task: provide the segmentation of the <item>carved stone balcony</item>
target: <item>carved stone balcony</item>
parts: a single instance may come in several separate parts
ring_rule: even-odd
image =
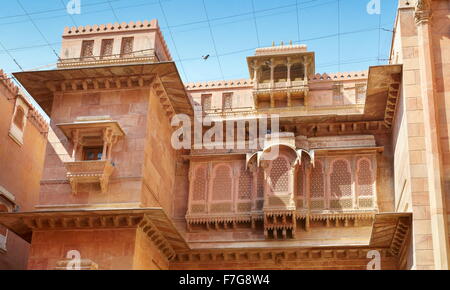
[[[283,91],[296,92],[308,92],[308,82],[305,80],[301,80],[299,81],[283,81],[270,83],[255,83],[254,88],[256,94],[267,94],[269,93],[278,91],[279,92]]]
[[[107,192],[107,190],[110,176],[114,170],[114,166],[110,160],[99,160],[97,161],[84,161],[68,162],[64,163],[66,167],[67,173],[67,177],[70,182],[72,189],[72,193],[76,195],[78,188],[78,184],[95,183],[99,184],[101,189],[102,194]]]
[[[116,64],[123,64],[154,63],[159,61],[154,49],[146,49],[148,50],[136,51],[125,55],[119,54],[104,56],[95,56],[72,58],[65,58],[61,59],[57,65],[58,68],[84,67],[89,66],[100,66]]]

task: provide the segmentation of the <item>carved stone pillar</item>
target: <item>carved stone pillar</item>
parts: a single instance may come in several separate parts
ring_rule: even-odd
[[[291,68],[292,66],[291,59],[289,56],[287,59],[287,86],[290,87],[291,85]]]
[[[303,57],[304,67],[304,81],[307,82],[308,80],[308,72],[309,60],[307,56],[305,56]]]
[[[73,161],[75,161],[77,152],[79,145],[79,130],[75,130],[73,134],[73,148],[72,157]]]
[[[274,61],[275,60],[271,59],[270,64],[270,78],[271,88],[275,87],[274,86],[274,72],[275,66]]]
[[[448,240],[448,230],[445,199],[445,191],[442,186],[443,180],[442,166],[441,162],[442,156],[440,145],[439,122],[439,114],[438,103],[435,85],[436,79],[434,57],[433,41],[430,21],[432,16],[431,0],[418,0],[415,9],[415,21],[417,26],[420,70],[420,84],[425,122],[424,123],[426,164],[428,179],[428,189],[432,237],[434,264],[435,269],[445,270],[449,269],[450,260]]]

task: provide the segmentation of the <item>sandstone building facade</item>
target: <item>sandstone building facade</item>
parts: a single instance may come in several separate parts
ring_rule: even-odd
[[[315,54],[304,45],[282,45],[256,49],[255,55],[247,57],[250,79],[183,84],[156,21],[150,21],[68,28],[64,31],[61,57],[56,70],[22,72],[13,74],[50,117],[50,126],[46,126],[35,111],[10,83],[5,81],[4,102],[9,104],[9,114],[2,114],[1,125],[6,139],[25,151],[14,157],[9,146],[1,146],[2,170],[16,158],[24,158],[24,164],[36,166],[31,174],[23,166],[0,177],[0,185],[10,190],[0,196],[3,212],[0,216],[3,231],[14,237],[6,246],[30,242],[30,250],[7,248],[7,252],[27,259],[27,269],[63,269],[72,262],[70,253],[78,251],[83,269],[367,269],[369,264],[384,269],[449,269],[448,203],[450,191],[450,147],[448,142],[450,105],[450,3],[444,0],[422,1],[399,1],[389,65],[371,66],[367,71],[325,74],[315,72]],[[241,134],[245,146],[205,144],[212,131],[216,142],[223,135],[235,142]],[[203,146],[177,149],[173,147],[174,135],[177,140],[190,136],[194,144],[203,136]],[[23,115],[38,119],[24,131],[16,120]],[[179,116],[185,116],[194,123],[181,136]],[[27,145],[27,134],[35,134],[36,144]],[[208,124],[197,129],[194,120],[206,119]],[[24,263],[0,265],[4,268],[25,267]],[[274,150],[279,151],[274,158],[265,158]],[[22,145],[15,135],[23,135]]]

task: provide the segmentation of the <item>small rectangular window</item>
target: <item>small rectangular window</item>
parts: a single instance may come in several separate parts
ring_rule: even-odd
[[[104,57],[111,56],[113,53],[113,39],[104,39],[103,41],[102,39],[101,55],[102,59]]]
[[[364,84],[356,84],[355,88],[356,102],[358,104],[363,104],[365,103],[366,93],[366,85]]]
[[[29,108],[28,106],[22,98],[23,97],[17,97],[13,115],[12,116],[11,124],[9,134],[19,145],[23,144],[23,138],[26,125],[27,121],[27,116]]]
[[[342,83],[335,83],[333,89],[333,105],[343,105],[344,103],[344,88]]]
[[[121,56],[124,57],[128,57],[132,56],[133,50],[134,37],[127,37],[122,39],[121,52]]]
[[[93,161],[102,160],[103,151],[103,147],[101,146],[97,146],[99,147],[87,147],[83,148],[83,160],[88,161]]]
[[[82,42],[82,46],[81,57],[82,59],[90,57],[93,57],[94,47],[94,40],[86,40]]]
[[[203,110],[204,111],[206,111],[211,110],[212,106],[212,95],[210,94],[206,94],[201,96],[201,102]]]
[[[224,93],[222,97],[222,106],[223,110],[231,110],[232,108],[232,98],[233,94],[231,93]]]

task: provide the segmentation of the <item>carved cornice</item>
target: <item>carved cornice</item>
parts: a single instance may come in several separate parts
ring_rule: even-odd
[[[186,83],[185,88],[189,91],[197,90],[216,89],[221,89],[228,88],[226,89],[235,88],[251,88],[253,85],[253,81],[248,79],[238,79],[240,80],[236,80],[214,81],[206,82]]]
[[[137,76],[115,77],[101,77],[81,79],[51,81],[48,81],[45,83],[48,89],[55,93],[56,92],[73,92],[93,90],[121,89],[126,89],[148,87],[150,86],[155,78],[154,76],[143,76],[135,75]]]
[[[431,5],[429,0],[418,0],[415,9],[415,20],[417,25],[424,23],[427,23],[431,18],[432,14],[431,9]]]
[[[38,129],[40,133],[46,136],[48,129],[48,123],[43,116],[20,91],[19,87],[17,87],[8,75],[4,73],[4,71],[0,69],[0,84],[2,84],[10,94],[10,96],[4,95],[6,98],[10,99],[14,98],[19,97],[24,100],[24,101],[30,108],[27,117],[30,122]]]
[[[159,61],[155,55],[149,55],[151,56],[146,56],[127,58],[103,59],[88,60],[74,59],[63,59],[58,63],[57,68],[74,68],[83,67],[100,66],[113,65],[128,64],[151,63],[155,63]]]
[[[169,261],[175,256],[175,252],[173,248],[168,241],[161,233],[158,229],[153,223],[148,216],[144,216],[144,217],[141,222],[140,221],[139,227],[148,237],[152,242]]]
[[[380,248],[345,248],[336,247],[334,248],[326,248],[322,249],[318,248],[283,248],[279,249],[275,248],[254,249],[256,248],[247,249],[243,248],[235,249],[198,250],[186,252],[178,252],[172,263],[178,265],[189,264],[197,262],[210,263],[217,266],[221,263],[230,262],[241,263],[252,262],[276,264],[280,265],[284,262],[311,262],[311,260],[330,259],[346,260],[353,259],[363,259],[367,261],[367,253],[374,249],[379,251],[382,258],[394,258],[388,249]]]
[[[27,241],[31,243],[32,232],[38,230],[44,231],[49,230],[107,229],[122,228],[142,228],[147,235],[154,241],[159,240],[169,242],[172,249],[170,252],[172,256],[174,251],[190,249],[187,244],[175,227],[162,208],[157,208],[130,208],[108,209],[86,209],[64,210],[51,210],[16,213],[0,213],[0,223]],[[168,248],[166,244],[162,249]],[[162,246],[161,242],[157,245]]]

